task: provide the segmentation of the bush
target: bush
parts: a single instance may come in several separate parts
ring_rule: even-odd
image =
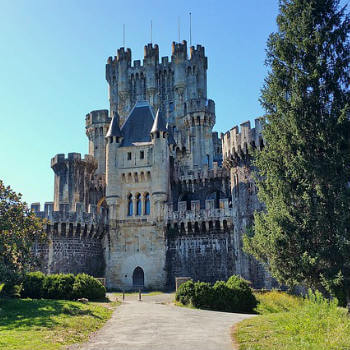
[[[192,304],[194,307],[208,309],[212,309],[212,308],[214,301],[214,294],[213,289],[209,283],[201,282],[196,282],[194,285],[194,294],[192,298]]]
[[[39,272],[31,272],[26,274],[23,281],[22,287],[21,296],[25,298],[34,298],[38,299],[43,297],[44,295],[44,291],[43,286],[45,278],[45,275],[41,272],[37,271]]]
[[[78,274],[75,278],[73,289],[73,293],[75,298],[86,298],[90,300],[102,299],[105,298],[106,290],[104,286],[102,285],[100,281],[89,275],[82,273],[83,274]]]
[[[181,284],[176,292],[175,299],[177,301],[184,305],[187,305],[192,303],[192,299],[194,295],[194,282],[191,280],[189,280],[182,284]]]
[[[44,280],[43,289],[44,290],[43,297],[50,299],[64,299],[69,300],[74,299],[73,286],[75,282],[75,278],[73,274],[52,274],[46,276]]]
[[[234,293],[234,297],[231,304],[234,308],[236,312],[252,312],[257,306],[257,300],[252,291],[250,282],[236,275],[232,275],[228,280],[226,284],[228,288],[230,288]],[[236,305],[233,304],[234,300],[236,303]]]
[[[93,277],[86,274],[79,274],[75,276],[72,274],[56,274],[46,275],[40,272],[27,273],[23,281],[21,296],[24,297],[34,298],[63,299],[70,300],[78,298],[101,299],[105,297],[106,289],[98,280]]]
[[[176,300],[185,305],[190,304],[198,308],[202,308],[221,311],[232,312],[252,312],[257,305],[257,301],[250,287],[250,283],[238,276],[232,276],[227,282],[221,281],[217,281],[212,287],[209,283],[188,281],[181,285],[176,293]]]

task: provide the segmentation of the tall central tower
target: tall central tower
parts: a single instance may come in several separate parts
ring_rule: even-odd
[[[207,167],[211,168],[213,161],[212,157],[213,151],[212,128],[215,123],[215,103],[211,100],[207,100],[207,59],[202,45],[191,46],[189,58],[187,44],[185,40],[181,43],[172,42],[172,54],[171,59],[163,56],[159,62],[159,50],[158,45],[147,44],[144,48],[144,57],[142,65],[140,59],[132,62],[131,49],[119,48],[116,58],[109,57],[106,66],[106,76],[109,86],[110,116],[112,116],[117,112],[120,119],[120,128],[124,123],[125,119],[136,102],[147,100],[154,110],[161,109],[170,132],[176,141],[177,149],[175,162],[181,167],[191,169]]]

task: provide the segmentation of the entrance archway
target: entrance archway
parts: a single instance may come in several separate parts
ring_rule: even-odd
[[[138,266],[134,269],[133,276],[133,285],[134,287],[143,288],[144,286],[144,272],[142,268]]]

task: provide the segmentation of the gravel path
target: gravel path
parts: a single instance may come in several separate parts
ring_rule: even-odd
[[[138,301],[136,296],[127,296],[125,301],[117,308],[112,317],[101,330],[92,337],[89,342],[70,349],[93,350],[232,350],[233,346],[230,335],[231,327],[236,323],[252,315],[248,315],[190,309],[175,306],[171,303],[175,294],[162,294],[154,296],[143,296],[143,301]]]

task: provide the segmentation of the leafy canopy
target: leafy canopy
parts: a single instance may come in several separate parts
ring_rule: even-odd
[[[280,14],[277,18],[278,31],[270,35],[267,44],[267,63],[269,72],[262,90],[261,102],[267,113],[263,133],[266,145],[263,151],[254,153],[259,198],[265,205],[265,210],[255,214],[255,225],[252,234],[247,234],[244,239],[245,250],[261,261],[268,264],[273,276],[280,282],[289,285],[300,283],[335,294],[349,294],[350,282],[350,103],[349,97],[350,71],[350,48],[349,44],[350,20],[345,7],[341,9],[338,0],[280,0]]]
[[[21,201],[21,194],[16,194],[10,187],[6,187],[0,179],[0,284],[14,284],[22,277],[24,273],[35,267],[39,262],[32,249],[34,241],[41,242],[45,237],[43,230],[43,222],[27,207],[26,203]]]

